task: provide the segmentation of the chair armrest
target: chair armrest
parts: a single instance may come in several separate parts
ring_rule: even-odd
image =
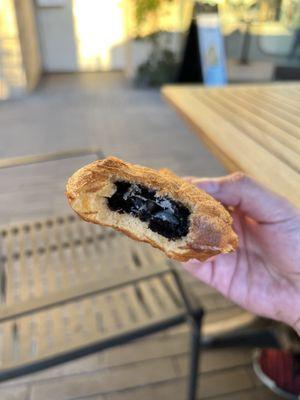
[[[15,157],[0,159],[0,169],[8,168],[11,167],[15,167],[33,164],[64,159],[72,158],[77,157],[88,155],[96,155],[99,159],[104,157],[103,152],[98,148],[82,148],[84,149],[69,150],[60,152],[48,153],[37,155],[32,155],[19,157]]]

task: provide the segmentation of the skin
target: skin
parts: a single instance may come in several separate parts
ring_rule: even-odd
[[[225,296],[249,311],[259,315],[283,322],[292,326],[300,336],[300,210],[293,206],[284,198],[279,196],[252,179],[240,173],[236,173],[225,177],[211,179],[185,178],[207,192],[226,206],[234,207],[232,213],[234,222],[233,226],[239,238],[239,246],[235,252],[228,254],[221,254],[203,263],[196,260],[191,260],[183,265],[187,270],[198,279],[215,288]]]

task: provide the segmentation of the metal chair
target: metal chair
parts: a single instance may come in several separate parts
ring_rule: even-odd
[[[9,225],[1,229],[0,308],[0,337],[5,346],[0,347],[0,381],[34,372],[133,340],[186,322],[190,327],[190,344],[191,348],[189,381],[187,399],[195,399],[197,386],[201,323],[203,312],[201,307],[193,301],[187,293],[171,261],[166,259],[161,253],[145,245],[138,244],[116,233],[95,225],[85,223],[73,215]],[[12,165],[7,161],[3,166]],[[34,161],[42,161],[39,156]],[[16,161],[13,165],[22,165]]]

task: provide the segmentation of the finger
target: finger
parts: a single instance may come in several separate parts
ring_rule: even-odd
[[[202,263],[197,260],[191,260],[183,264],[185,270],[198,279],[207,284],[210,284],[211,280],[212,270],[212,262],[206,262]]]
[[[191,176],[187,176],[183,177],[183,179],[190,183],[195,185],[199,187],[200,188],[202,188],[202,185],[206,187],[208,189],[202,189],[208,192],[209,194],[213,194],[213,192],[219,188],[219,180],[223,178],[222,177],[214,178],[201,177]]]
[[[196,185],[201,178],[200,178],[193,176],[184,176],[183,179],[188,182],[192,184],[195,184]]]
[[[195,277],[205,283],[216,289],[224,295],[227,296],[228,294],[228,288],[230,284],[231,278],[234,271],[234,267],[236,264],[236,256],[234,252],[230,254],[222,254],[212,258],[206,262],[202,263],[196,260],[191,260],[183,264],[184,268]]]
[[[253,179],[241,173],[235,173],[224,177],[218,178],[194,179],[193,183],[227,206],[234,206],[239,208],[242,212],[259,222],[277,222],[288,219],[293,217],[295,213],[294,209],[288,201],[265,187]]]

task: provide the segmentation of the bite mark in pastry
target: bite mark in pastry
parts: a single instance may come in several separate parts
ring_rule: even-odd
[[[115,157],[110,157],[94,162],[75,172],[68,182],[66,192],[70,205],[84,220],[98,224],[108,226],[123,232],[133,239],[149,243],[165,252],[167,256],[180,261],[186,261],[193,258],[203,261],[215,254],[232,252],[237,247],[237,237],[232,228],[232,218],[226,209],[208,194],[180,178],[170,171],[166,170],[159,171],[141,166],[127,163]]]

